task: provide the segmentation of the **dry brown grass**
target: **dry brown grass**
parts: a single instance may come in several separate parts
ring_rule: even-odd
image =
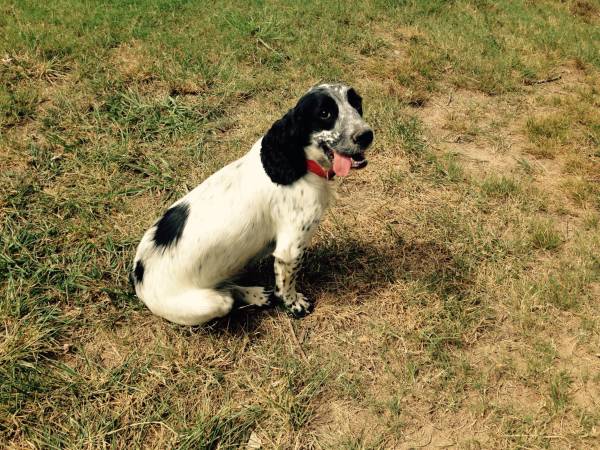
[[[600,71],[592,50],[598,7],[593,1],[546,2],[541,9],[527,2],[427,2],[397,7],[376,1],[346,12],[332,3],[268,10],[257,4],[225,6],[206,15],[199,5],[147,5],[135,15],[122,4],[88,12],[66,1],[58,2],[57,24],[39,22],[34,10],[0,6],[22,29],[11,31],[12,47],[0,67],[4,111],[0,117],[2,181],[0,250],[1,334],[0,441],[13,448],[234,448],[252,439],[264,448],[586,448],[598,447],[600,416],[600,260]],[[244,152],[308,87],[324,78],[343,78],[361,92],[376,138],[367,169],[335,182],[339,197],[321,225],[298,283],[316,305],[314,313],[297,322],[278,310],[242,310],[205,328],[179,327],[154,317],[133,297],[126,280],[134,246],[146,227],[174,199]],[[255,281],[272,282],[269,261],[245,275]],[[45,29],[47,41],[30,46],[24,36]],[[296,34],[308,18],[329,36],[310,30]],[[87,27],[87,19],[96,26],[94,38],[76,32]]]

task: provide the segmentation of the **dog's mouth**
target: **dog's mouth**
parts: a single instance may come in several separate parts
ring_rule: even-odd
[[[343,152],[339,152],[331,148],[327,144],[323,143],[321,145],[327,157],[332,164],[334,172],[339,176],[347,176],[351,169],[361,169],[365,167],[368,162],[363,152],[355,153],[349,155]]]

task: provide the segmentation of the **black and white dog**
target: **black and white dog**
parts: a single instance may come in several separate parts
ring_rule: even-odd
[[[311,305],[295,286],[296,275],[302,257],[333,194],[330,180],[334,175],[346,176],[352,168],[363,168],[366,164],[364,153],[373,140],[373,132],[362,117],[362,100],[353,88],[339,84],[322,84],[312,88],[256,143],[246,155],[215,173],[169,208],[166,212],[144,235],[137,249],[131,276],[137,295],[153,313],[178,324],[197,325],[228,314],[232,308],[235,298],[245,303],[262,306],[269,303],[270,291],[262,287],[243,287],[233,284],[232,278],[252,261],[271,252],[275,259],[275,294],[290,312],[299,316],[309,312]]]

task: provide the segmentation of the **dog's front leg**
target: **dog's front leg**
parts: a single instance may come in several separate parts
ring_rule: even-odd
[[[285,306],[290,313],[297,317],[301,317],[307,314],[311,311],[312,307],[304,295],[296,291],[296,282],[297,274],[300,268],[304,252],[304,244],[298,240],[294,240],[291,242],[283,243],[279,240],[274,254],[275,260],[274,264],[275,280],[275,295],[282,300]]]
[[[301,257],[288,262],[282,260],[276,257],[274,265],[275,275],[275,295],[282,300],[289,312],[298,317],[302,317],[310,312],[312,305],[309,303],[304,295],[296,291],[296,277],[301,261]]]

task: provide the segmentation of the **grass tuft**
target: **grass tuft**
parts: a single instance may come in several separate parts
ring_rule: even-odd
[[[562,237],[555,229],[553,225],[550,221],[534,221],[530,226],[530,235],[531,245],[536,249],[553,250],[559,247],[563,241]]]
[[[39,94],[35,88],[31,86],[26,86],[15,90],[11,89],[8,92],[3,89],[0,90],[0,105],[2,105],[0,116],[0,129],[13,127],[24,123],[28,120],[35,118],[40,100]]]
[[[484,195],[491,198],[507,199],[516,197],[520,194],[521,190],[519,183],[515,179],[504,176],[494,176],[496,175],[485,178],[481,185],[481,189]]]
[[[179,433],[178,438],[177,447],[181,449],[202,449],[225,448],[235,448],[243,446],[247,443],[251,433],[263,413],[260,409],[250,407],[238,410],[239,411],[223,409],[216,413],[212,412],[205,415],[201,415],[197,420],[195,425],[189,429]]]
[[[570,403],[570,389],[573,382],[572,378],[566,370],[562,370],[551,379],[550,386],[550,396],[553,406],[556,410],[562,410]]]

